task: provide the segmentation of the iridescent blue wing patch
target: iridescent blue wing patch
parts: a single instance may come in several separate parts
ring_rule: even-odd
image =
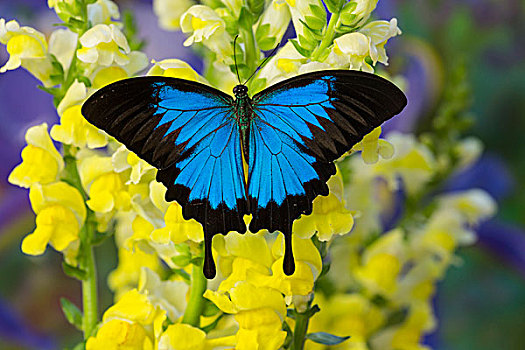
[[[284,270],[289,275],[294,269],[291,245],[291,233],[293,221],[303,214],[311,213],[313,200],[319,195],[328,195],[327,181],[336,171],[333,161],[349,150],[367,134],[388,119],[401,112],[407,102],[403,93],[393,84],[384,79],[368,73],[341,70],[316,72],[302,75],[283,81],[264,90],[253,97],[254,117],[250,126],[250,144],[248,194],[250,210],[253,216],[250,226],[252,232],[264,229],[284,232],[286,247]]]
[[[166,201],[176,200],[183,208],[184,219],[194,218],[204,226],[207,261],[205,271],[208,277],[215,275],[211,251],[211,239],[216,232],[225,234],[231,231],[246,232],[246,226],[242,218],[247,212],[247,204],[239,133],[234,114],[233,99],[220,91],[199,83],[179,79],[162,77],[139,77],[116,82],[98,91],[83,104],[82,113],[89,122],[109,133],[142,158],[158,169],[157,179],[167,187]]]

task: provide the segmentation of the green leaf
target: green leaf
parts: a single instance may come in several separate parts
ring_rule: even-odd
[[[346,26],[351,26],[354,24],[357,17],[357,15],[352,13],[342,13],[340,19],[341,19],[341,23]]]
[[[219,321],[223,318],[225,314],[221,314],[210,324],[204,327],[201,327],[202,330],[207,333],[216,328],[217,325]]]
[[[87,272],[84,270],[73,266],[68,264],[64,261],[63,260],[62,265],[62,266],[64,273],[70,277],[75,278],[79,280],[85,280],[87,276]]]
[[[289,41],[293,44],[296,50],[304,57],[309,58],[311,54],[311,50],[306,49],[302,47],[299,43],[297,39],[290,39]]]
[[[202,312],[202,316],[208,317],[216,315],[220,312],[220,310],[214,303],[209,300],[205,299],[205,302],[204,307]]]
[[[302,35],[298,35],[298,41],[303,48],[309,52],[313,51],[313,49],[317,46],[318,42],[319,41],[315,40],[309,39]],[[310,55],[306,56],[304,57],[310,57],[308,56]]]
[[[351,2],[347,2],[343,7],[341,11],[341,14],[349,13],[353,13],[357,7],[357,3],[353,1],[349,1]]]
[[[316,343],[317,343],[325,345],[336,345],[340,344],[346,340],[350,338],[350,336],[342,337],[336,336],[328,333],[322,332],[318,332],[314,333],[310,333],[306,335],[306,338]]]
[[[313,4],[310,4],[309,7],[313,15],[319,19],[326,23],[327,15],[326,11],[324,7]]]
[[[384,328],[385,328],[401,324],[405,321],[408,315],[408,310],[407,308],[403,308],[390,313],[384,326]]]
[[[260,41],[257,41],[258,44],[261,50],[268,51],[274,49],[277,44],[276,39],[277,38],[267,37]]]
[[[257,41],[264,39],[268,34],[270,30],[271,26],[269,23],[265,23],[267,24],[260,25],[257,27],[255,35]]]
[[[69,323],[76,327],[78,330],[82,330],[82,325],[83,315],[76,305],[75,306],[72,302],[65,298],[61,298],[60,300],[61,306],[65,316]]]
[[[250,85],[250,91],[254,94],[262,90],[263,90],[266,85],[266,78],[258,78],[254,80],[253,79]]]
[[[332,13],[339,13],[339,12],[341,9],[343,2],[342,0],[324,0],[324,2],[328,10]]]
[[[322,30],[325,26],[327,21],[320,18],[311,16],[305,16],[305,20],[309,27],[310,28],[314,31]]]
[[[191,255],[187,255],[183,254],[174,257],[171,259],[174,264],[180,267],[185,267],[190,264],[191,260]]]

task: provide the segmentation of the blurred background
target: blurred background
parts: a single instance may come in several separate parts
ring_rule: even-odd
[[[425,339],[425,343],[435,349],[524,349],[525,339],[525,187],[520,180],[525,178],[525,138],[521,133],[525,128],[525,1],[518,0],[380,0],[375,16],[381,19],[397,17],[404,35],[392,41],[388,48],[392,69],[405,75],[408,85],[409,105],[403,115],[391,121],[384,129],[418,133],[429,130],[431,117],[435,114],[451,81],[462,86],[464,97],[461,102],[469,105],[472,125],[467,134],[480,138],[486,147],[483,156],[473,167],[460,174],[455,174],[447,186],[447,191],[477,187],[487,190],[499,203],[498,215],[478,228],[479,243],[460,251],[458,264],[450,269],[444,281],[439,284],[435,304],[439,327]],[[36,87],[38,81],[22,69],[0,74],[0,349],[54,349],[77,343],[81,335],[65,321],[60,308],[60,297],[66,297],[80,305],[80,284],[64,275],[61,269],[61,256],[50,250],[42,257],[33,258],[23,255],[20,250],[21,238],[34,229],[34,217],[30,208],[27,191],[8,184],[6,179],[11,170],[21,161],[20,152],[25,143],[24,136],[26,128],[46,121],[49,125],[59,121],[50,96]],[[136,16],[140,36],[147,44],[144,51],[152,59],[177,58],[184,59],[200,72],[204,68],[198,57],[182,46],[183,35],[159,30],[150,1],[116,1],[123,10],[128,10]],[[47,34],[58,20],[43,0],[0,0],[0,16],[8,20],[16,18],[21,25],[30,25]],[[109,242],[96,251],[100,275],[101,311],[111,304],[113,298],[104,283],[107,275],[116,266],[114,246]],[[0,49],[0,66],[7,62],[7,54],[3,45]]]

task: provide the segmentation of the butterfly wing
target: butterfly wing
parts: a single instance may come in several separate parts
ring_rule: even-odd
[[[232,231],[245,232],[246,228],[243,217],[247,209],[239,132],[234,116],[233,99],[220,91],[199,83],[167,77],[139,77],[116,82],[98,91],[83,104],[82,113],[89,122],[109,133],[146,161],[158,168],[157,179],[167,187],[166,201],[176,200],[183,208],[184,219],[195,219],[204,226],[206,249],[206,261],[205,272],[208,277],[215,275],[211,251],[211,239],[214,234]]]
[[[252,100],[255,116],[251,124],[248,190],[248,199],[253,217],[249,227],[252,232],[265,228],[271,231],[279,230],[285,234],[285,272],[290,275],[294,270],[291,242],[292,222],[302,214],[311,214],[313,200],[319,195],[328,195],[327,181],[336,171],[333,161],[348,151],[367,134],[388,119],[401,112],[407,102],[403,93],[392,83],[375,75],[363,72],[342,71],[322,71],[301,75],[281,82],[255,95]]]

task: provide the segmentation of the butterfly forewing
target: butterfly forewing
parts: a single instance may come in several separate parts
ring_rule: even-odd
[[[140,77],[121,81],[110,85],[98,91],[84,104],[82,112],[88,121],[109,133],[146,161],[158,168],[157,179],[167,187],[166,201],[176,200],[183,208],[184,219],[195,219],[203,225],[206,244],[206,274],[209,278],[215,275],[211,251],[211,239],[214,234],[232,231],[246,232],[246,228],[243,217],[247,210],[240,140],[231,97],[219,91],[202,84],[179,79],[159,77]]]
[[[286,241],[285,268],[286,273],[293,273],[293,258],[291,254],[291,233],[293,221],[303,214],[311,214],[313,200],[319,195],[328,195],[327,181],[336,171],[333,161],[348,151],[367,134],[403,109],[406,104],[406,97],[396,86],[386,80],[371,74],[353,71],[323,71],[297,76],[270,87],[254,96],[253,105],[255,116],[252,122],[250,140],[250,159],[248,187],[248,198],[253,216],[249,229],[254,233],[263,228],[284,232]]]

